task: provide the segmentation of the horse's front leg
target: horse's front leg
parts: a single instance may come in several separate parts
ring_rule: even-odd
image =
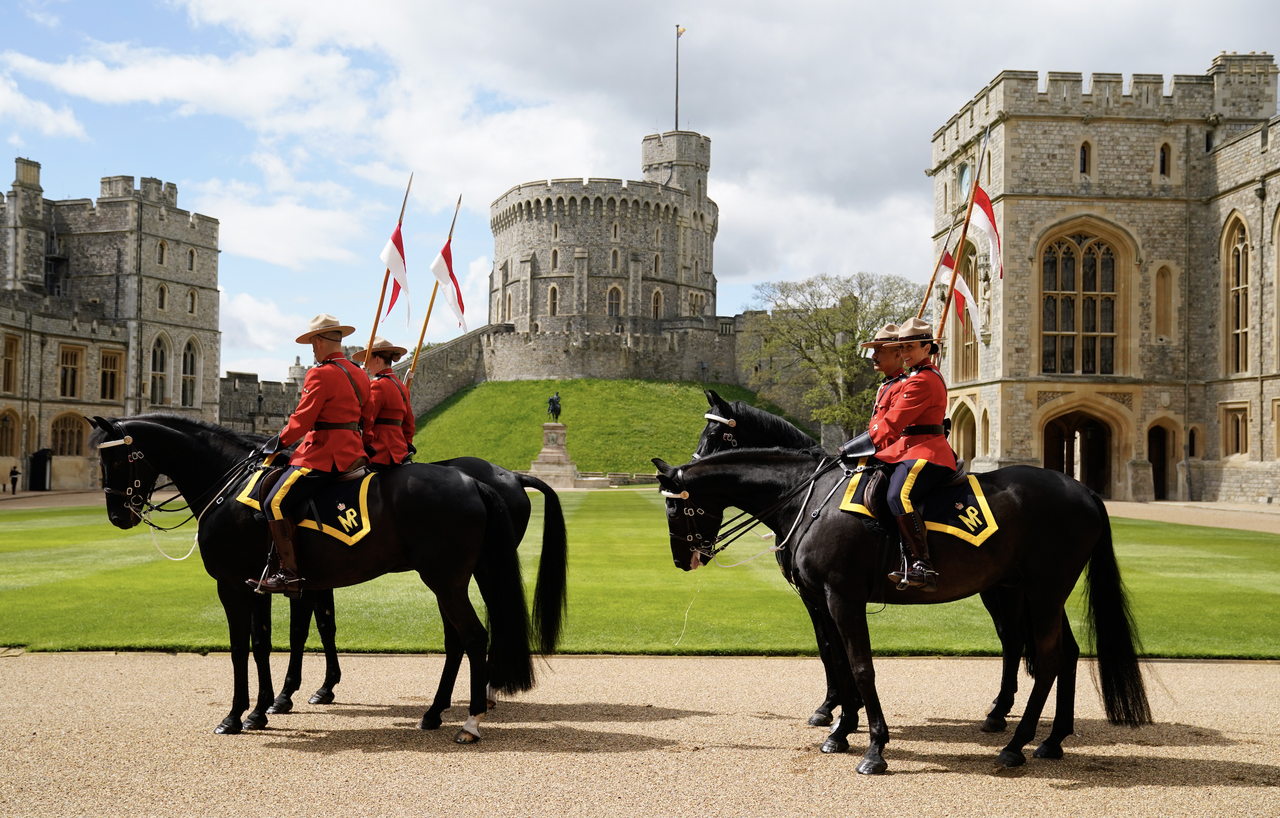
[[[828,607],[846,651],[853,681],[866,709],[869,738],[869,747],[856,769],[859,774],[883,774],[888,766],[883,757],[883,751],[888,742],[888,730],[876,688],[864,599],[848,599],[829,588],[827,592]]]
[[[271,674],[270,661],[272,648],[271,637],[271,596],[250,592],[252,611],[251,619],[252,651],[258,673],[258,697],[254,708],[245,718],[243,725],[244,729],[254,730],[265,729],[268,723],[267,712],[274,700],[274,691]]]
[[[215,734],[232,735],[240,733],[242,729],[241,716],[249,706],[248,679],[248,658],[250,649],[253,601],[251,597],[255,595],[241,583],[219,580],[217,585],[219,598],[223,605],[228,624],[230,647],[233,670],[233,700],[230,712],[214,730]]]

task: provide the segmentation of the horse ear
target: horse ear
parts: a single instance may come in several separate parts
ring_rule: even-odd
[[[84,418],[89,424],[92,428],[97,428],[96,418],[90,418],[86,416]]]
[[[657,468],[660,474],[664,476],[669,476],[677,470],[658,458],[653,458],[652,461]]]

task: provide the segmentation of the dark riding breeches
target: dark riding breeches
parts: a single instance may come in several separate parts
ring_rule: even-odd
[[[914,505],[921,500],[936,486],[952,477],[956,473],[952,469],[922,459],[899,462],[895,467],[890,478],[887,502],[891,512],[896,518],[915,510]]]
[[[336,474],[331,472],[318,472],[307,467],[289,466],[271,490],[262,505],[263,512],[269,520],[278,520],[293,517],[317,493],[332,482]]]

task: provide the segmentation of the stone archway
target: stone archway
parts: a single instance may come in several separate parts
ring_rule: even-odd
[[[1072,476],[1104,498],[1111,498],[1111,452],[1112,428],[1107,422],[1085,411],[1074,411],[1054,418],[1046,422],[1043,433],[1043,462],[1045,468],[1065,473]]]
[[[976,443],[976,426],[973,413],[963,401],[959,401],[951,415],[952,425],[950,443],[957,456],[967,463],[971,463],[977,454]]]

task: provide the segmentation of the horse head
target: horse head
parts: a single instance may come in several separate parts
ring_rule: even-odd
[[[709,411],[703,415],[707,422],[700,436],[693,458],[695,460],[728,447],[737,447],[739,443],[734,434],[737,423],[732,405],[723,399],[713,390],[703,392],[709,404]]]
[[[655,457],[653,461],[658,470],[658,481],[665,501],[673,563],[683,571],[695,570],[708,562],[714,554],[715,543],[723,517],[723,508],[708,508],[691,501],[680,470]]]
[[[88,421],[97,430],[91,435],[90,443],[97,446],[99,452],[102,488],[105,494],[109,519],[117,528],[130,529],[142,520],[142,510],[155,487],[159,473],[147,462],[144,452],[137,446],[124,421],[96,416]]]

